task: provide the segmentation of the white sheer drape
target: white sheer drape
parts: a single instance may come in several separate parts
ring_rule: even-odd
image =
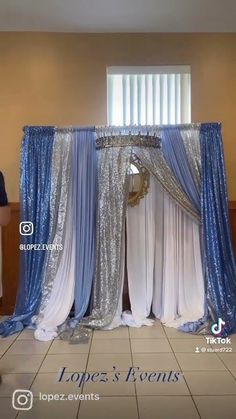
[[[65,229],[66,232],[63,251],[57,273],[56,274],[51,294],[48,302],[42,314],[42,317],[38,323],[37,328],[34,334],[36,339],[43,341],[47,341],[51,340],[57,336],[57,330],[58,326],[65,322],[70,312],[74,299],[75,271],[75,229],[73,228],[72,217],[72,206],[70,201],[68,206],[68,210]]]
[[[125,324],[134,327],[139,327],[143,325],[151,325],[152,321],[146,318],[150,315],[153,295],[154,255],[155,257],[155,185],[153,180],[150,185],[148,194],[140,201],[139,205],[132,207],[128,207],[127,214],[127,265],[128,281],[129,295],[131,307],[131,313],[123,312],[123,320]]]
[[[197,320],[203,316],[204,312],[204,283],[201,260],[199,230],[199,225],[185,213],[169,197],[167,193],[162,191],[159,185],[156,183],[157,202],[156,213],[156,243],[155,254],[154,285],[153,302],[152,309],[155,316],[168,326],[177,327],[189,321]]]
[[[127,264],[129,295],[131,306],[131,312],[122,312],[122,292],[116,315],[109,327],[111,329],[122,324],[137,327],[144,325],[151,325],[152,321],[148,317],[152,309],[153,314],[168,326],[177,327],[189,321],[197,320],[204,315],[204,284],[200,250],[199,225],[178,206],[173,201],[151,175],[149,192],[136,207],[128,207],[127,214]],[[124,252],[123,250],[122,264],[124,272]]]

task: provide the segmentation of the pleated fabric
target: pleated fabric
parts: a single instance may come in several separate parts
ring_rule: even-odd
[[[71,152],[72,134],[69,130],[66,132],[60,130],[56,130],[54,139],[52,159],[51,180],[50,205],[50,225],[49,242],[52,248],[47,251],[44,262],[42,286],[42,297],[38,313],[32,320],[33,323],[37,324],[41,322],[44,316],[44,309],[48,304],[61,258],[63,251],[63,247],[65,244],[66,220],[68,207],[71,203],[69,200],[69,192],[72,174],[71,171]]]
[[[63,251],[54,281],[49,300],[41,316],[42,316],[37,325],[37,327],[34,333],[35,338],[42,341],[49,341],[56,337],[58,333],[58,328],[67,318],[70,312],[74,299],[75,273],[75,230],[72,223],[73,217],[73,202],[72,191],[70,191],[65,229],[65,238]]]
[[[155,222],[156,228],[156,237],[155,260],[154,276],[153,313],[166,325],[172,327],[178,327],[189,321],[194,321],[200,319],[204,314],[204,295],[205,295],[200,244],[200,237],[199,224],[186,214],[156,183],[156,190],[157,202]]]
[[[73,193],[74,205],[74,213],[73,226],[75,230],[76,243],[75,268],[75,300],[74,315],[69,324],[74,327],[81,319],[87,310],[91,293],[92,284],[95,268],[96,246],[96,220],[97,198],[97,154],[95,144],[95,128],[88,128],[86,129],[78,129],[73,133],[72,154],[72,159],[74,191]]]
[[[54,270],[53,282],[46,286],[50,289],[45,291],[46,297],[36,321],[37,327],[35,334],[36,340],[50,340],[57,336],[59,331],[59,326],[64,325],[70,313],[73,303],[75,308],[75,316],[69,322],[70,327],[75,327],[80,318],[85,314],[89,301],[95,265],[96,214],[96,156],[94,128],[87,129],[65,130],[57,132],[56,140],[61,148],[61,159],[57,160],[59,167],[55,173],[55,178],[61,173],[61,184],[64,192],[58,200],[58,217],[59,221],[54,231],[55,236],[62,238],[63,249],[59,260],[55,254],[48,258],[48,262],[45,271],[45,285],[55,263],[59,261],[58,268]]]
[[[189,321],[196,321],[204,315],[204,282],[200,246],[199,224],[186,214],[169,196],[161,187],[151,175],[149,192],[136,207],[128,207],[127,214],[127,263],[129,294],[131,309],[130,313],[122,312],[122,323],[134,327],[139,327],[143,325],[151,325],[152,321],[148,318],[151,312],[167,326],[177,327]]]
[[[124,312],[122,316],[123,323],[132,327],[140,327],[143,325],[152,325],[152,321],[147,317],[150,315],[153,296],[154,270],[155,244],[155,209],[156,203],[155,186],[154,181],[151,176],[150,186],[148,193],[144,198],[140,200],[139,204],[133,207],[128,207],[127,212],[127,263],[128,285],[131,309],[131,313]]]
[[[21,234],[20,241],[22,248],[20,252],[20,273],[15,310],[13,315],[7,320],[0,324],[0,334],[6,336],[19,331],[31,324],[32,317],[37,313],[41,301],[42,293],[43,270],[47,249],[36,251],[32,246],[35,244],[49,244],[50,234],[50,215],[51,173],[54,137],[55,127],[26,127],[24,130],[24,137],[22,142],[21,151],[20,182],[20,190],[21,226],[21,232],[25,233],[25,227],[27,232],[32,234]]]

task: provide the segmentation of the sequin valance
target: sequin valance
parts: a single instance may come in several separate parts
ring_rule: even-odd
[[[147,135],[143,135],[139,134],[141,135],[116,135],[98,138],[96,141],[96,148],[99,149],[110,147],[121,147],[130,146],[145,147],[149,147],[160,148],[161,139],[159,137]]]

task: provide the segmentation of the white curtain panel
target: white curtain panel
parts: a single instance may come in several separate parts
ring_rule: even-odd
[[[133,207],[128,206],[127,215],[127,262],[128,282],[129,294],[131,309],[131,313],[124,312],[122,317],[125,324],[134,327],[140,327],[143,325],[151,326],[153,322],[147,318],[150,314],[153,296],[154,261],[155,253],[155,209],[156,205],[155,188],[155,180],[151,178],[149,193],[141,200],[139,204]]]
[[[165,193],[157,183],[155,184],[157,200],[155,225],[156,227],[155,265],[154,268],[154,289],[152,310],[155,316],[161,320],[166,326],[177,327],[189,321],[195,321],[202,317],[204,313],[204,282],[201,259],[199,225],[191,218],[178,206],[173,201],[166,192]]]
[[[166,326],[177,327],[189,321],[196,321],[204,315],[204,283],[201,260],[199,230],[199,225],[178,206],[161,187],[151,175],[149,193],[142,199],[138,205],[127,209],[127,264],[129,295],[131,307],[131,311],[122,311],[122,297],[124,278],[125,261],[124,254],[125,243],[123,237],[122,266],[122,288],[118,308],[114,320],[106,329],[112,329],[121,325],[127,325],[132,327],[151,326],[153,322],[148,317],[152,311],[156,318],[160,319]]]
[[[123,292],[125,265],[125,234],[123,234],[121,267],[122,277],[122,285],[117,312],[111,324],[103,329],[110,330],[122,325],[132,327],[151,326],[154,322],[146,317],[150,316],[153,294],[154,253],[155,251],[155,180],[152,179],[150,186],[149,193],[140,201],[139,205],[132,207],[128,206],[126,218],[127,230],[127,263],[128,283],[129,295],[131,307],[131,311],[123,311]]]
[[[70,200],[68,208],[65,230],[66,231],[63,251],[57,273],[55,277],[51,294],[47,304],[37,325],[37,327],[34,333],[36,339],[43,341],[50,341],[58,335],[57,331],[59,325],[63,324],[69,315],[74,299],[75,271],[75,229],[73,229],[72,216],[72,205]]]

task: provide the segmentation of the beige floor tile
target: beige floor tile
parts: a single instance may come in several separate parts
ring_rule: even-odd
[[[233,334],[228,337],[231,339],[231,345],[232,343],[231,347],[232,346],[234,351],[235,351],[236,345],[236,333]]]
[[[16,389],[29,389],[32,383],[35,376],[36,375],[31,373],[25,374],[21,374],[17,373],[19,374],[3,374],[1,375],[2,381],[0,387],[0,397],[11,397],[13,393]]]
[[[194,353],[195,354],[187,353],[176,353],[176,357],[179,363],[182,370],[183,371],[209,371],[213,370],[217,371],[226,370],[225,366],[223,364],[216,354],[213,353],[209,354],[205,354],[207,353],[202,354]]]
[[[86,382],[83,389],[83,393],[90,393],[99,394],[102,396],[135,396],[135,387],[134,383],[127,381],[127,372],[121,372],[118,376],[118,381],[114,373],[107,372],[105,377],[104,373],[96,379],[98,382]]]
[[[64,419],[66,418],[71,419],[76,419],[77,414],[79,405],[79,401],[63,400],[51,401],[49,402],[35,398],[34,399],[32,409],[24,412],[20,412],[17,419]]]
[[[21,332],[17,338],[17,339],[22,340],[20,339],[32,340],[30,339],[35,339],[34,334],[34,330],[32,329],[26,329],[28,328],[25,329]]]
[[[164,327],[160,320],[155,318],[151,318],[152,321],[153,319],[153,326],[151,327],[159,327],[163,328]]]
[[[156,376],[148,374],[146,371],[142,373],[142,378],[145,380],[141,382],[141,377],[137,378],[136,387],[137,395],[148,395],[146,396],[155,395],[190,395],[188,388],[181,372],[161,372],[163,373],[158,372]],[[169,382],[167,381],[169,377]],[[135,375],[138,377],[138,374]],[[175,380],[174,382],[171,380]],[[144,378],[147,377],[147,379]]]
[[[118,327],[118,328],[111,330],[95,330],[93,336],[94,339],[104,339],[102,338],[109,339],[123,339],[127,338],[128,340],[129,336],[128,327]]]
[[[140,419],[181,419],[185,418],[190,419],[199,419],[199,416],[191,397],[189,396],[138,396],[138,402]],[[207,418],[210,419],[211,417]]]
[[[211,346],[206,344],[206,340],[204,338],[194,339],[177,339],[179,338],[171,339],[170,337],[170,345],[171,345],[174,352],[184,352],[184,353],[188,352],[195,353],[198,349],[201,353],[201,349],[204,347],[203,352],[205,348],[211,348]]]
[[[196,335],[179,331],[178,329],[170,327],[164,327],[165,332],[169,338],[190,339],[199,339],[199,336],[201,335]]]
[[[135,397],[102,397],[97,401],[82,401],[80,407],[78,419],[122,419],[120,418],[129,419],[138,419],[137,405]]]
[[[52,354],[46,356],[42,365],[40,369],[40,373],[45,372],[58,372],[62,367],[66,367],[66,370],[71,372],[84,371],[86,367],[86,364],[88,355],[86,354]]]
[[[71,381],[71,373],[63,375],[60,381],[58,381],[58,373],[39,373],[36,377],[31,388],[31,390],[35,396],[35,397],[39,397],[40,392],[45,394],[50,393],[68,394],[81,393],[81,387],[75,382]]]
[[[202,419],[236,419],[236,396],[193,396]]]
[[[90,343],[83,344],[85,343],[77,344],[71,344],[66,341],[60,340],[55,340],[52,344],[49,350],[48,354],[64,354],[87,353],[89,352],[90,344]]]
[[[5,342],[3,341],[8,342],[6,341],[12,342],[18,337],[20,333],[17,333],[10,335],[6,337],[0,336],[0,342]]]
[[[104,353],[114,353],[112,354],[119,353],[130,353],[130,344],[128,339],[94,339],[92,342],[91,349],[91,353],[99,353],[103,354]]]
[[[235,370],[234,371],[230,370],[232,375],[236,378],[236,367],[235,365]]]
[[[46,354],[51,344],[51,342],[40,342],[35,340],[31,340],[27,341],[28,340],[16,340],[9,349],[7,353],[8,354],[23,354],[21,355],[28,354]]]
[[[236,381],[228,371],[209,371],[205,372],[201,371],[196,372],[184,372],[184,376],[190,389],[192,395],[236,395]]]
[[[17,415],[18,412],[12,408],[12,398],[1,398],[0,401],[0,414],[2,419],[15,419]]]
[[[14,340],[6,339],[1,339],[0,342],[0,355],[3,355],[9,348],[12,344],[13,344]]]
[[[132,365],[132,363],[131,354],[126,353],[128,354],[90,354],[89,357],[88,365],[87,370],[90,371],[113,371],[113,366],[115,366],[118,372],[119,371],[127,371]]]
[[[132,353],[143,353],[147,352],[149,353],[158,352],[162,352],[166,353],[167,352],[172,352],[172,350],[167,339],[131,339],[131,347]]]
[[[44,357],[44,355],[10,355],[6,354],[1,358],[0,363],[0,370],[2,374],[7,373],[30,373],[37,372]]]
[[[161,339],[166,338],[166,336],[162,327],[160,326],[144,326],[140,328],[131,328],[129,329],[130,337],[132,338],[141,339],[145,338],[148,339],[163,338]]]
[[[175,357],[173,353],[137,353],[133,354],[133,366],[138,367],[140,367],[140,370],[147,371],[155,371],[162,370],[170,371],[179,370],[179,367]]]
[[[235,371],[236,369],[236,353],[221,353],[223,354],[218,354],[219,358],[222,360],[229,370]]]

